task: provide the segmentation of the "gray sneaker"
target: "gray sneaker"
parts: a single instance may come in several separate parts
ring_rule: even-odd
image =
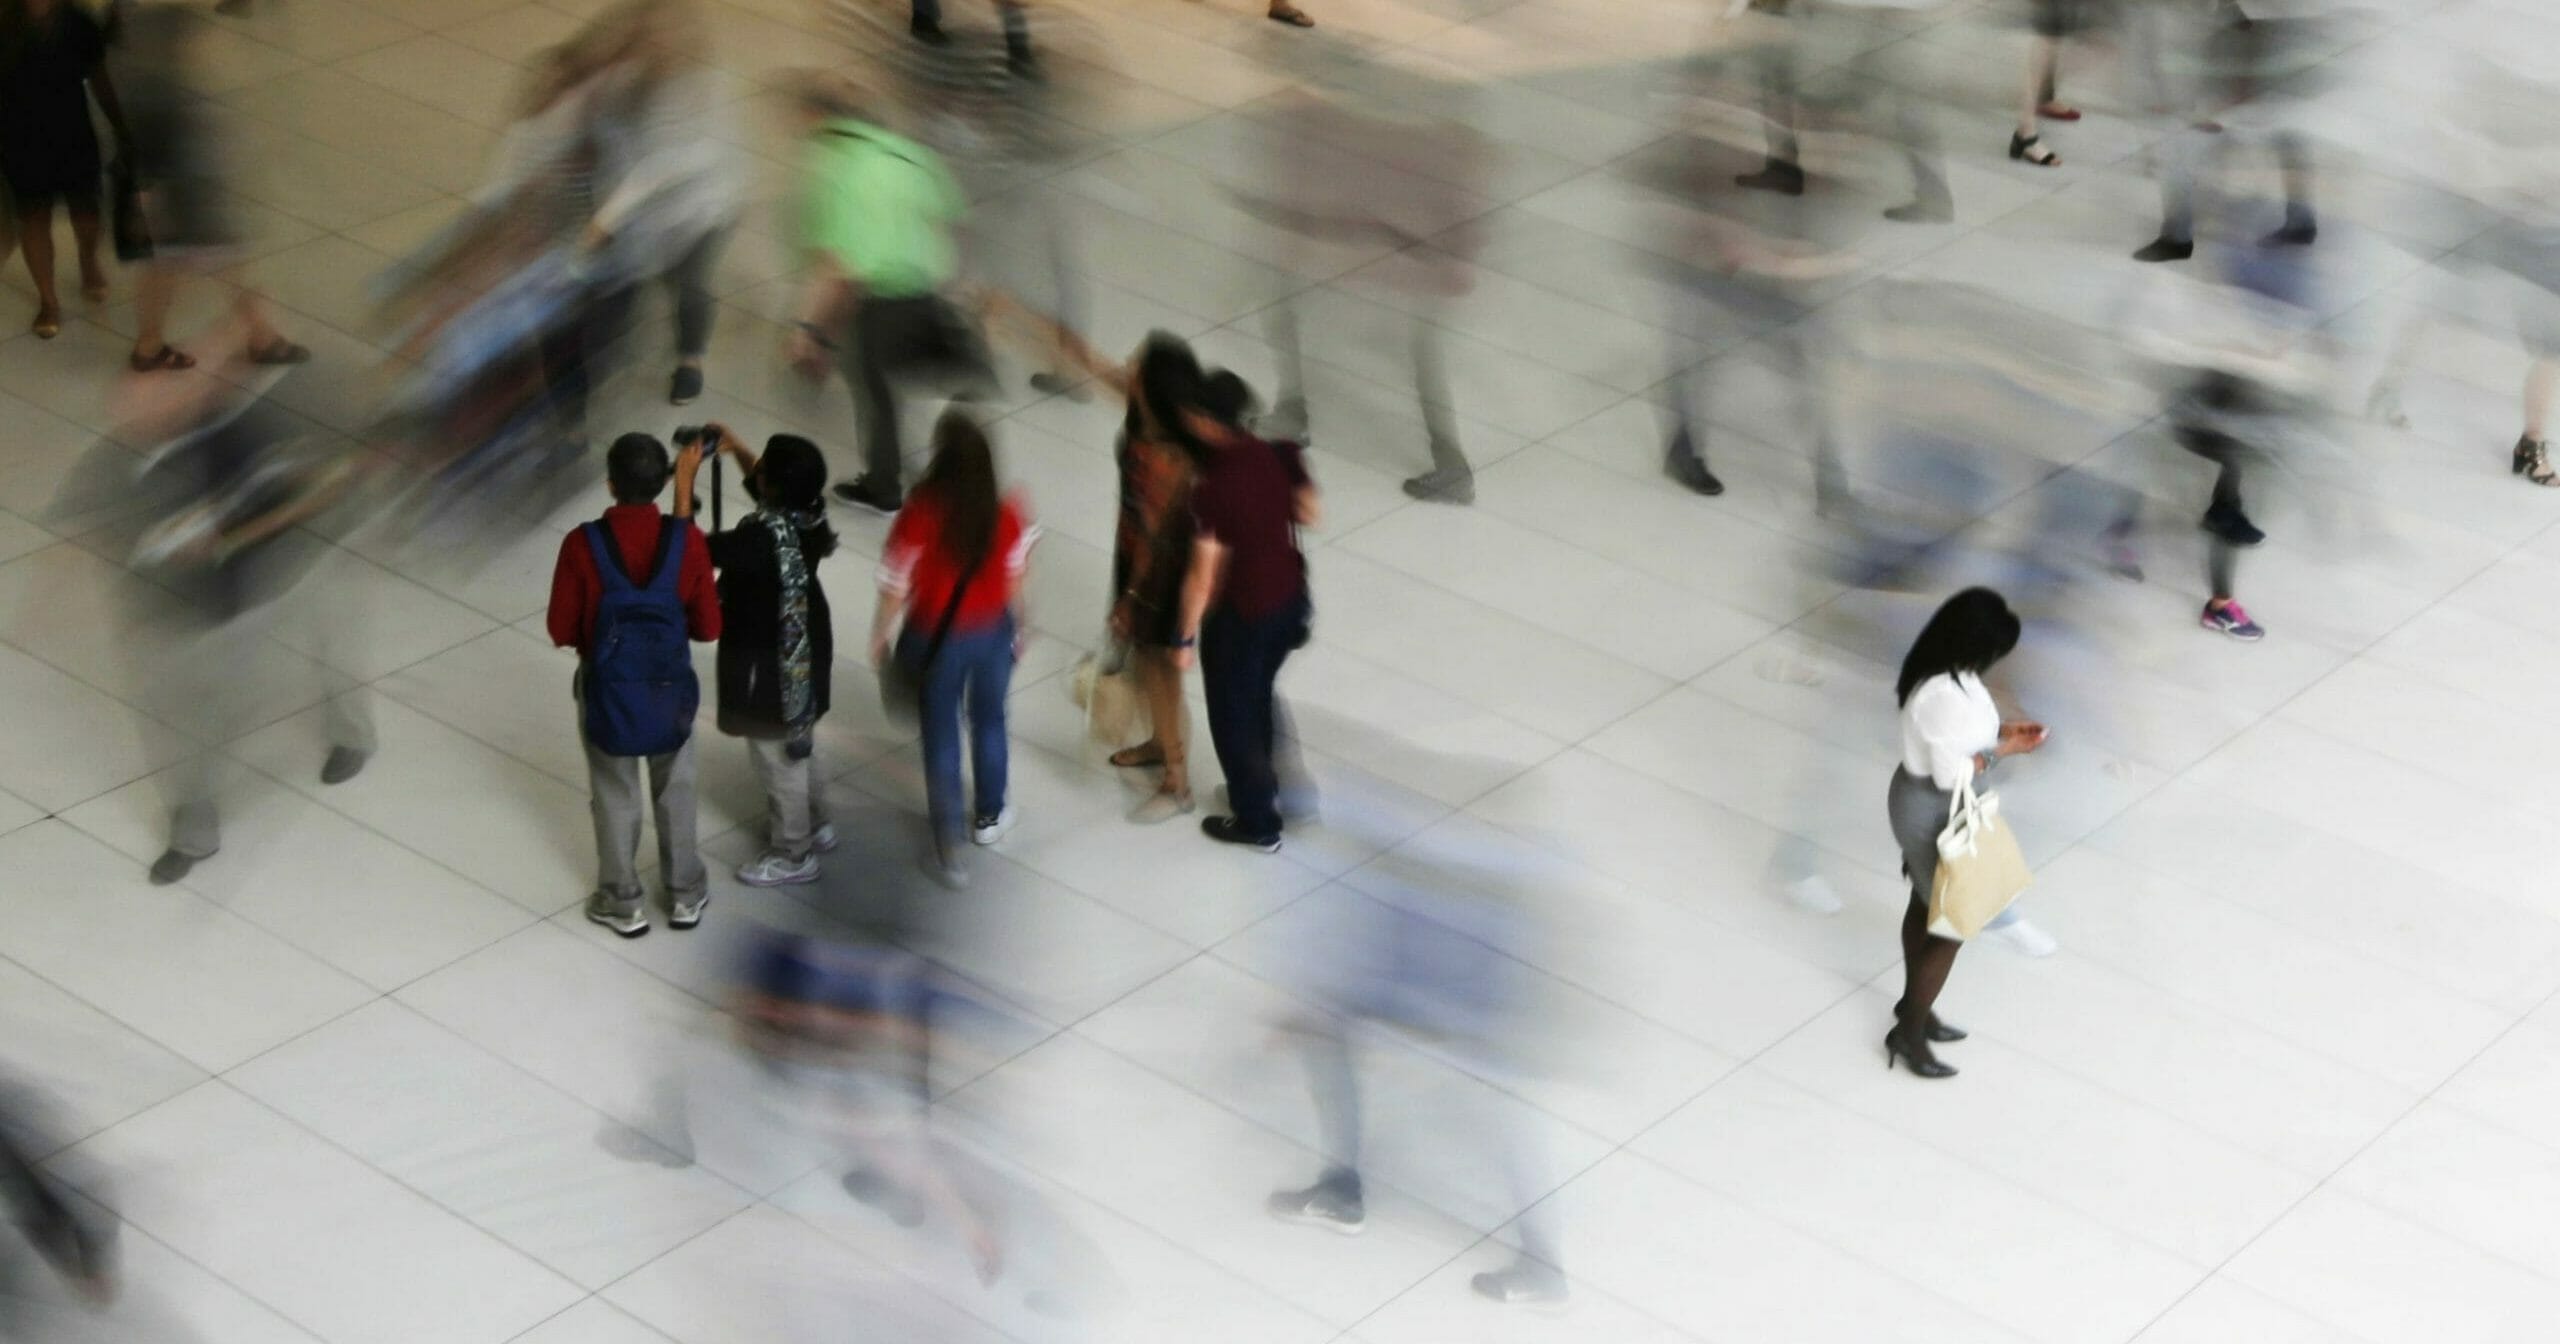
[[[1320,1183],[1307,1189],[1276,1192],[1267,1201],[1268,1212],[1281,1220],[1322,1226],[1344,1235],[1355,1235],[1365,1228],[1365,1203],[1361,1197],[1332,1184]]]
[[[1471,1280],[1471,1289],[1479,1296],[1494,1302],[1536,1308],[1562,1307],[1570,1296],[1565,1275],[1553,1268],[1524,1258],[1504,1270],[1476,1274]]]
[[[812,846],[817,853],[831,853],[838,847],[839,839],[836,829],[831,822],[819,822],[812,833]]]
[[[637,938],[649,932],[651,927],[643,899],[636,893],[626,895],[600,890],[591,895],[585,904],[585,915],[590,921],[606,927],[623,938]]]
[[[694,928],[700,923],[711,896],[707,888],[695,892],[682,894],[670,893],[669,922],[672,928],[683,930]]]
[[[737,880],[746,885],[765,888],[812,883],[819,879],[819,864],[814,852],[796,859],[777,852],[768,852],[736,872]]]

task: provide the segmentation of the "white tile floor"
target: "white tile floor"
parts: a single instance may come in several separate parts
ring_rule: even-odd
[[[60,342],[0,342],[0,1057],[60,1103],[64,1171],[124,1214],[131,1293],[83,1338],[356,1344],[712,1344],[833,1339],[1359,1342],[2439,1344],[2560,1338],[2560,898],[2560,715],[2541,685],[2560,660],[2560,517],[2501,473],[2521,361],[2505,328],[2439,264],[2465,237],[2415,209],[2404,112],[2493,5],[2395,0],[2340,62],[2377,82],[2335,110],[2326,234],[2342,334],[2364,342],[2413,304],[2448,313],[2408,392],[2411,432],[2363,431],[2337,539],[2276,490],[2246,582],[2274,638],[2244,649],[2193,629],[2195,541],[2163,528],[2146,584],[2081,585],[2021,659],[2021,688],[2058,736],[2008,787],[2060,956],[1968,953],[1945,1006],[1974,1030],[1960,1081],[1931,1087],[1877,1068],[1901,902],[1879,804],[1893,740],[1888,667],[1926,601],[1846,591],[1760,335],[1786,312],[1733,313],[1699,343],[1729,495],[1702,503],[1661,480],[1650,400],[1671,320],[1654,267],[1662,207],[1637,167],[1672,150],[1637,66],[1697,37],[1690,0],[1323,0],[1324,35],[1379,58],[1323,77],[1396,99],[1412,73],[1461,77],[1489,171],[1348,137],[1324,174],[1433,202],[1417,227],[1479,268],[1472,294],[1437,313],[1482,499],[1468,512],[1410,504],[1394,487],[1421,459],[1401,331],[1419,251],[1298,244],[1230,206],[1219,184],[1254,179],[1314,40],[1259,22],[1249,1],[1114,0],[1099,11],[1117,73],[1085,115],[1109,140],[1048,191],[1080,222],[1105,346],[1166,326],[1267,386],[1264,308],[1300,288],[1331,513],[1315,562],[1321,633],[1285,681],[1328,811],[1277,860],[1215,852],[1182,827],[1131,829],[1061,690],[1108,562],[1110,407],[1006,401],[1004,451],[1051,525],[1013,728],[1023,822],[926,950],[1028,1015],[1001,1050],[946,1077],[948,1125],[1008,1172],[1040,1262],[981,1289],[951,1238],[900,1234],[840,1192],[826,1154],[776,1148],[772,1128],[703,1133],[696,1167],[622,1160],[672,1139],[660,1078],[687,1059],[716,1081],[725,924],[825,929],[909,851],[918,765],[851,663],[821,742],[847,838],[823,888],[751,893],[721,875],[707,931],[620,944],[577,918],[591,854],[563,660],[538,625],[564,509],[482,564],[458,568],[363,533],[321,541],[315,583],[371,617],[353,648],[280,633],[247,671],[266,726],[224,744],[227,848],[178,888],[144,882],[195,715],[153,699],[114,613],[148,597],[111,512],[35,521],[103,421],[130,306],[78,313]],[[447,216],[486,156],[526,62],[600,5],[587,0],[267,0],[208,47],[221,104],[241,128],[251,256],[228,278],[264,286],[323,360],[283,400],[327,433],[362,424],[372,274]],[[2074,324],[2105,324],[2148,227],[2150,126],[2098,70],[2066,76],[2093,116],[2052,132],[2070,166],[2036,173],[1996,157],[2019,36],[1998,0],[1840,16],[1818,47],[1845,74],[1947,92],[1959,223],[1873,233],[1843,312],[1906,281],[1946,282]],[[1275,1224],[1260,1200],[1317,1160],[1299,1074],[1266,1038],[1310,935],[1457,862],[1535,874],[1525,1071],[1399,1042],[1372,1059],[1372,1226],[1354,1241]],[[761,204],[726,264],[708,413],[756,433],[799,426],[850,462],[846,408],[801,397],[773,367],[787,284],[788,145],[756,91],[826,51],[811,0],[712,0]],[[2202,485],[2135,407],[2029,420],[1991,407],[1987,491],[1958,510],[1991,537],[2027,530],[2072,462],[2185,514]],[[1468,1294],[1526,1206],[1468,1141],[1501,1125],[1538,1139],[1578,1293],[1561,1314],[1506,1313]],[[384,750],[356,782],[318,786],[319,698],[362,683],[376,697]],[[716,871],[749,855],[759,803],[743,760],[707,735],[702,829]],[[851,611],[880,528],[852,521],[829,581]],[[1809,863],[1847,902],[1825,919],[1776,898]],[[647,368],[617,403],[635,426],[671,427]],[[1927,475],[1862,457],[1869,490],[1927,492]]]

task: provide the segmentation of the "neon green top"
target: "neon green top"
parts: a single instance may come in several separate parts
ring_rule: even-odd
[[[936,291],[952,277],[956,261],[948,226],[963,210],[963,194],[937,156],[920,144],[860,121],[840,120],[821,128],[812,138],[806,159],[803,241],[808,248],[831,257],[873,297],[915,298]]]

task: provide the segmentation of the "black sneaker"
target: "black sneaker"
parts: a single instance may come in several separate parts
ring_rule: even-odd
[[[851,482],[839,483],[832,488],[833,495],[842,503],[886,517],[894,516],[903,507],[903,498],[894,486],[884,490],[874,487],[871,477],[864,475]]]
[[[2186,260],[2192,258],[2195,248],[2192,241],[2180,241],[2161,236],[2131,255],[2136,262],[2155,263]]]
[[[1209,838],[1220,843],[1249,847],[1266,854],[1277,853],[1281,847],[1281,836],[1277,833],[1258,836],[1246,833],[1234,816],[1213,816],[1204,819],[1201,825],[1202,832]]]
[[[2265,236],[2261,241],[2261,246],[2270,249],[2308,246],[2316,241],[2318,235],[2317,222],[2309,218],[2290,219],[2279,229]]]
[[[948,46],[951,40],[949,36],[941,27],[940,23],[919,18],[911,22],[910,35],[925,45],[935,47]]]
[[[2240,509],[2232,507],[2216,507],[2208,510],[2200,525],[2207,531],[2234,546],[2253,547],[2263,542],[2267,535],[2252,523]]]
[[[670,397],[671,404],[680,406],[689,404],[699,398],[704,389],[704,378],[701,368],[691,365],[682,365],[674,373],[671,384]]]
[[[1759,172],[1737,176],[1734,180],[1736,185],[1745,189],[1766,191],[1788,196],[1802,196],[1806,188],[1806,174],[1799,164],[1773,158],[1768,160]]]
[[[1696,449],[1692,435],[1685,429],[1675,434],[1667,449],[1664,468],[1666,474],[1686,488],[1699,495],[1712,497],[1723,494],[1725,486],[1712,472]]]
[[[332,748],[321,771],[320,778],[323,785],[334,785],[348,781],[361,772],[368,760],[368,753],[357,748],[340,746]]]

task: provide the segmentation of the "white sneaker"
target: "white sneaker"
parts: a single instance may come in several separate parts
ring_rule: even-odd
[[[1844,908],[1844,903],[1828,881],[1817,873],[1786,884],[1782,892],[1789,903],[1808,913],[1823,916],[1835,915]]]
[[[812,834],[812,844],[815,851],[822,854],[832,852],[838,847],[839,839],[836,829],[831,822],[821,822],[815,828]]]
[[[2058,941],[2030,921],[2021,918],[2008,924],[1985,931],[1999,938],[2015,952],[2034,959],[2054,955],[2059,949]]]
[[[767,853],[736,871],[737,880],[746,885],[756,887],[772,887],[812,883],[819,879],[819,866],[814,853],[795,860],[779,853]]]
[[[975,844],[982,846],[993,846],[1006,835],[1015,823],[1017,812],[1009,803],[994,817],[977,817],[973,823],[971,838]]]

